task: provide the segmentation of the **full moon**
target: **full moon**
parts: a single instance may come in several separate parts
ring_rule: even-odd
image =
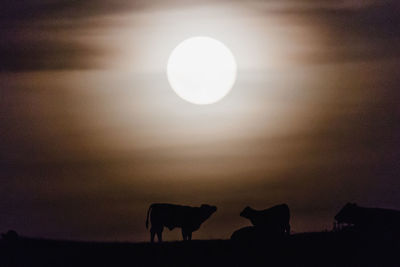
[[[191,103],[200,105],[211,104],[217,102],[227,95],[235,83],[237,72],[237,67],[235,59],[231,51],[221,42],[209,37],[194,37],[185,40],[178,45],[171,53],[168,60],[167,69],[167,75],[169,83],[178,96]]]

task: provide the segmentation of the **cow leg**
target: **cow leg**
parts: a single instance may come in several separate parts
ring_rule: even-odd
[[[161,226],[153,226],[153,224],[150,230],[151,234],[151,241],[153,244],[156,233],[157,235],[158,241],[161,242],[162,242],[162,236],[163,226],[159,227]]]
[[[286,234],[289,235],[290,235],[291,231],[291,228],[289,222],[286,226]]]
[[[151,239],[151,243],[154,243],[155,232],[153,228],[152,227],[150,231]]]
[[[182,236],[184,241],[189,240],[191,240],[192,236],[192,232],[191,232],[187,230],[182,229]]]
[[[159,243],[160,242],[162,242],[162,229],[158,231],[157,230],[157,235]]]
[[[182,231],[182,236],[184,241],[187,240],[187,235],[185,230],[183,228]]]

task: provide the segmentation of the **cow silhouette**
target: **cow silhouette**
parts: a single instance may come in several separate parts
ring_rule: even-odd
[[[388,209],[380,208],[370,208],[358,206],[356,203],[347,203],[339,212],[335,217],[336,223],[339,229],[345,226],[351,226],[358,230],[372,232],[390,232],[397,233],[399,232],[398,228],[400,224],[400,211]]]
[[[271,224],[269,227],[265,227],[247,226],[239,229],[233,232],[230,239],[234,241],[244,242],[248,242],[265,243],[265,241],[274,242],[282,238],[282,233],[278,225],[275,225],[275,229]]]
[[[248,206],[240,213],[240,216],[249,219],[254,226],[258,228],[264,228],[264,231],[280,233],[282,235],[287,234],[285,235],[290,235],[290,226],[289,222],[290,218],[290,213],[289,208],[287,204],[280,204],[264,210],[255,210]]]
[[[2,235],[2,239],[8,242],[14,242],[18,240],[19,239],[19,235],[18,234],[15,230],[10,230],[5,233],[1,234]]]
[[[200,228],[201,224],[209,218],[218,209],[214,206],[204,204],[199,207],[194,207],[163,203],[153,203],[148,209],[146,221],[146,229],[148,229],[149,221],[150,216],[151,227],[150,229],[151,237],[151,242],[154,242],[154,238],[157,233],[158,242],[162,242],[162,236],[163,228],[166,227],[170,230],[177,228],[181,228],[183,240],[192,240],[192,233]]]
[[[262,238],[259,234],[255,226],[246,226],[235,231],[231,236],[231,240],[244,242],[251,241],[257,241]]]

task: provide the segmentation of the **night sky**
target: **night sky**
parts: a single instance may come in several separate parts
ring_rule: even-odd
[[[318,231],[331,228],[334,216],[345,203],[351,201],[361,205],[400,209],[400,3],[396,0],[329,0],[207,1],[161,0],[157,1],[105,0],[68,1],[64,0],[2,0],[0,11],[0,233],[12,228],[24,236],[84,240],[146,241],[150,237],[144,225],[147,209],[154,201],[198,206],[204,203],[218,206],[218,210],[194,235],[194,239],[227,238],[235,230],[250,223],[238,214],[247,205],[260,209],[287,202],[291,210],[291,223],[293,232]],[[229,47],[236,58],[238,67],[237,81],[229,95],[216,104],[201,106],[191,104],[179,98],[169,86],[165,71],[168,56],[177,44],[189,37],[203,35],[220,40]],[[180,230],[166,231],[165,240],[180,240]]]

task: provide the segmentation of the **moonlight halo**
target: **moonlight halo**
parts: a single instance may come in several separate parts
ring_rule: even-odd
[[[187,39],[180,43],[172,52],[168,60],[167,69],[167,75],[169,83],[178,96],[191,103],[201,105],[216,103],[229,93],[235,82],[237,74],[237,67],[235,59],[231,51],[221,42],[212,38],[200,36]]]

